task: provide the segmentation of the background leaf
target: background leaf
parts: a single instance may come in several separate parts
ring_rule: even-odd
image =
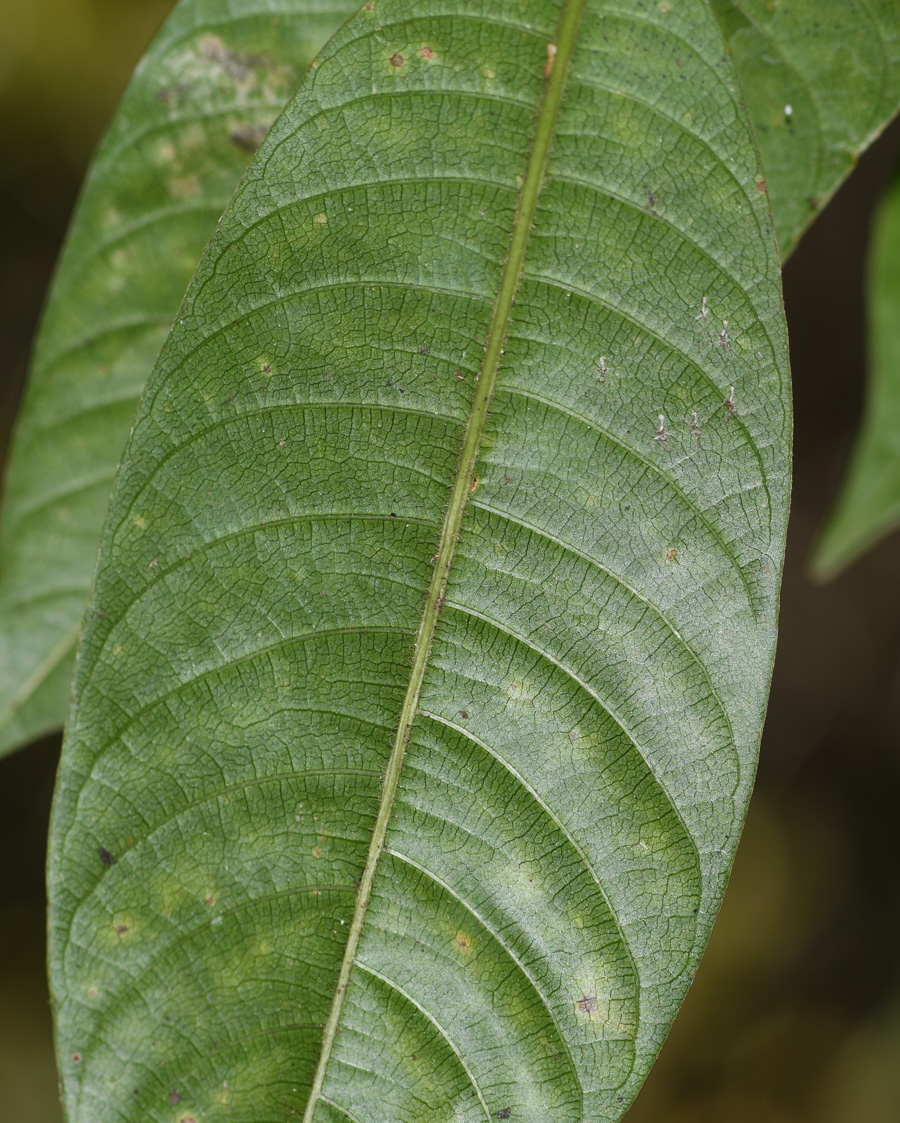
[[[703,0],[648,8],[593,0],[586,6],[558,119],[577,7],[522,0],[496,8],[473,0],[370,2],[333,41],[265,143],[204,258],[144,398],[115,491],[86,628],[55,809],[51,858],[51,963],[65,1100],[71,1121],[291,1118],[322,1079],[307,1120],[618,1120],[635,1094],[689,985],[721,897],[750,790],[771,664],[788,488],[789,397],[777,254],[754,146],[716,23]],[[334,1050],[317,1070],[326,1024]]]
[[[240,0],[184,0],[160,33],[137,72],[98,154],[78,209],[47,308],[18,425],[9,469],[0,543],[0,755],[63,724],[75,647],[113,476],[139,396],[201,252],[248,161],[315,52],[354,7],[352,0]]]
[[[900,109],[900,10],[893,0],[711,0],[734,58],[761,151],[782,254],[788,256],[803,233],[855,165],[858,158]]]
[[[900,523],[900,184],[897,180],[883,202],[873,229],[869,287],[870,347],[868,396],[864,421],[840,495],[813,553],[812,568],[815,575],[824,581],[836,575]]]

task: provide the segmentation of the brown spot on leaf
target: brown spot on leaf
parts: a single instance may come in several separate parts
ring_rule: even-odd
[[[599,1003],[596,995],[586,995],[577,1001],[577,1007],[580,1012],[589,1015],[599,1011]]]
[[[473,946],[470,938],[465,934],[461,932],[458,932],[453,941],[462,953],[466,955],[472,955]]]
[[[104,847],[101,846],[98,850],[98,855],[104,867],[108,868],[115,864],[116,860],[112,854]]]
[[[312,852],[315,857],[321,859],[323,855],[322,854],[322,850],[317,846],[313,848]]]
[[[677,550],[674,546],[666,550],[665,558],[667,562],[672,563],[677,561]]]
[[[403,56],[400,52],[397,52],[390,57],[390,65],[396,69],[402,68],[405,64],[405,60]]]
[[[505,1120],[511,1118],[511,1108],[509,1106],[501,1110],[496,1113],[496,1118],[499,1120]]]
[[[434,52],[429,46],[425,45],[418,52],[419,57],[425,61],[432,61],[434,57]]]
[[[75,1053],[72,1057],[72,1061],[77,1064],[81,1062],[82,1058],[80,1053]]]
[[[759,192],[763,194],[768,194],[767,180],[763,177],[759,177],[756,181],[756,186]]]
[[[129,930],[129,926],[124,924],[116,924],[115,927],[115,931],[118,936],[122,937],[127,934]]]
[[[181,1096],[177,1090],[172,1089],[169,1094],[168,1099],[170,1106],[177,1106],[181,1101]]]

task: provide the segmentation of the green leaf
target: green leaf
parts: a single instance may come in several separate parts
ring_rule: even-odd
[[[777,252],[754,143],[716,23],[705,0],[637,7],[630,1],[370,0],[330,43],[260,150],[202,261],[144,396],[112,498],[78,666],[51,832],[51,966],[64,1096],[69,1122],[180,1121],[618,1120],[636,1094],[693,976],[722,895],[750,792],[773,655],[789,478],[789,389]]]
[[[0,755],[62,725],[67,703],[75,648],[114,472],[142,389],[201,253],[250,158],[318,48],[356,6],[352,0],[183,0],[148,52],[97,155],[73,224],[42,325],[9,467],[0,545]]]
[[[874,227],[868,289],[869,308],[870,370],[865,417],[837,503],[814,550],[811,566],[815,577],[829,581],[900,524],[900,180],[896,181],[883,201]]]
[[[739,75],[760,148],[783,256],[787,258],[804,232],[856,164],[858,158],[900,109],[900,10],[893,0],[711,0],[724,32]]]

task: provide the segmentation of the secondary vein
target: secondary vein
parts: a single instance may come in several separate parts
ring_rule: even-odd
[[[330,1013],[325,1026],[321,1051],[302,1123],[312,1123],[339,1026],[344,997],[350,981],[403,766],[406,747],[410,739],[465,510],[474,478],[474,472],[516,293],[520,284],[529,238],[567,80],[585,0],[565,0],[558,27],[552,69],[548,52],[548,79],[540,109],[526,173],[518,201],[508,253],[502,273],[472,407],[467,420],[463,443],[441,532],[436,558],[416,639],[410,677],[384,779],[377,816],[359,888]]]

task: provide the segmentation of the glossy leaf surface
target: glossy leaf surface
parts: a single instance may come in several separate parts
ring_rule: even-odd
[[[872,252],[868,290],[870,335],[868,396],[863,427],[854,450],[842,492],[813,554],[813,571],[821,580],[833,577],[900,523],[900,181],[896,181],[882,204],[873,231]]]
[[[762,155],[782,254],[786,257],[866,149],[900,109],[900,8],[895,0],[712,0],[737,68]]]
[[[691,980],[721,897],[751,787],[771,665],[788,490],[789,404],[777,251],[753,141],[715,19],[704,0],[641,7],[628,0],[510,0],[373,0],[331,41],[256,158],[202,261],[143,400],[111,503],[76,681],[51,837],[51,964],[64,1092],[70,1122],[217,1120],[618,1120],[636,1094]]]
[[[0,755],[63,724],[78,634],[114,473],[142,390],[201,253],[248,162],[317,50],[356,6],[351,0],[183,0],[144,58],[96,158],[76,214],[41,329],[8,471],[0,543]]]

